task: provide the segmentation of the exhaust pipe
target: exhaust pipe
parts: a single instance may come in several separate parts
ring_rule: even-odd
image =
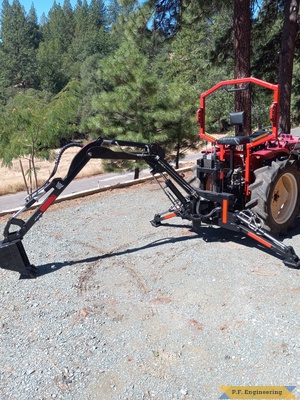
[[[20,279],[35,278],[37,269],[30,263],[27,255],[21,240],[17,240],[9,242],[5,242],[0,243],[0,268],[5,269],[12,271],[19,272],[20,274]]]

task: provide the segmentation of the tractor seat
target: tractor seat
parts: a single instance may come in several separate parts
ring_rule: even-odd
[[[216,143],[222,145],[236,146],[245,144],[250,143],[251,139],[249,136],[233,136],[231,137],[225,137],[218,139],[217,139]]]
[[[237,125],[239,128],[239,133],[237,136],[225,137],[221,138],[217,140],[217,144],[224,145],[234,146],[243,145],[250,143],[251,140],[249,136],[244,136],[243,133],[244,120],[245,116],[245,112],[243,111],[239,111],[241,112],[234,112],[230,113],[230,125]]]

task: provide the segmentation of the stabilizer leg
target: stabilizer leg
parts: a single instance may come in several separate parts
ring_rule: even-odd
[[[284,264],[290,268],[300,269],[300,260],[293,247],[285,245],[284,243],[280,241],[275,238],[254,222],[256,217],[254,213],[250,210],[245,210],[235,215],[239,222],[238,229],[239,230],[266,247],[282,257]]]
[[[173,212],[167,211],[159,214],[155,214],[154,218],[150,222],[152,226],[157,227],[161,226],[161,222],[166,220],[169,219],[180,216],[180,215],[176,214],[178,213]]]

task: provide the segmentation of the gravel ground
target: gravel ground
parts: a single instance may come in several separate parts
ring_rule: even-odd
[[[286,385],[297,386],[293,393],[300,399],[300,375],[299,371],[300,351],[299,319],[300,271],[286,268],[281,260],[257,248],[254,242],[218,228],[206,227],[193,231],[189,223],[175,219],[165,226],[155,229],[148,223],[153,215],[168,208],[168,200],[153,182],[54,205],[32,229],[23,241],[30,259],[39,269],[37,280],[19,280],[17,273],[1,270],[0,365],[0,400],[63,399],[88,400],[197,399],[217,399],[223,394],[218,386],[233,385]],[[294,235],[286,239],[300,253],[300,238]],[[6,220],[2,217],[0,224],[2,229]]]

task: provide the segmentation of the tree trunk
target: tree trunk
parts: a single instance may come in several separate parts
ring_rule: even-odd
[[[300,0],[285,0],[284,17],[284,21],[279,62],[279,71],[278,82],[280,85],[280,104],[279,127],[279,132],[290,133],[291,128],[290,115],[291,90],[292,86],[293,62],[298,25],[297,20]]]
[[[19,159],[19,161],[20,165],[23,178],[27,193],[28,194],[29,194],[29,190],[26,179],[23,166],[21,159]]]
[[[235,0],[234,3],[234,75],[235,79],[249,77],[251,74],[250,66],[251,44],[251,19],[250,0]],[[249,89],[244,91],[237,91],[235,95],[235,111],[245,111],[245,120],[244,131],[247,136],[251,133],[251,94]]]
[[[175,165],[175,169],[178,169],[179,168],[180,152],[180,144],[178,141],[176,148],[176,152]]]

